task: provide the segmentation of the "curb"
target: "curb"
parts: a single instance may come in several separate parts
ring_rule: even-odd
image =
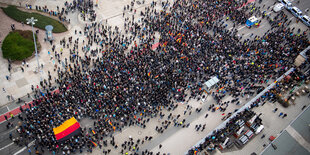
[[[12,119],[11,114],[13,114],[13,118],[14,117],[20,114],[21,112],[20,108],[22,108],[24,110],[30,108],[29,104],[30,105],[31,105],[32,108],[34,106],[33,101],[29,101],[31,102],[28,102],[21,106],[9,111],[4,114],[1,114],[0,117],[0,124],[1,124],[8,120]],[[59,89],[57,89],[51,92],[52,94],[59,93]],[[8,118],[6,121],[5,116],[9,117]]]

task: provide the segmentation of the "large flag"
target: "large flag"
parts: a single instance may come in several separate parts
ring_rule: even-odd
[[[59,141],[63,141],[71,138],[71,137],[80,133],[80,125],[74,117],[73,117],[68,120],[67,120],[62,124],[59,126],[55,128],[53,128],[54,134],[57,140]]]

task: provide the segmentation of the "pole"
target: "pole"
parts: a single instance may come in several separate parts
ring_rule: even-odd
[[[40,67],[39,63],[38,54],[37,50],[36,41],[33,28],[33,23],[31,23],[32,27],[33,36],[35,48],[36,56],[38,68],[37,67],[37,72],[40,72]]]

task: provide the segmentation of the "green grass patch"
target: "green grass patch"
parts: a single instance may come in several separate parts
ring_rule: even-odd
[[[4,40],[2,46],[3,57],[7,59],[15,60],[19,60],[20,61],[32,56],[32,54],[35,50],[32,31],[29,30],[25,31],[17,30],[9,33]],[[36,37],[38,52],[40,47],[38,40],[37,42],[37,35]]]
[[[36,27],[40,29],[45,30],[45,26],[47,25],[51,25],[54,27],[53,32],[55,33],[59,33],[67,31],[67,29],[62,23],[57,20],[51,18],[40,14],[38,13],[30,13],[22,11],[18,9],[14,6],[9,6],[6,8],[2,8],[6,15],[15,20],[19,22],[22,22],[27,23],[26,19],[29,18],[33,17],[38,20],[35,24],[34,27]]]

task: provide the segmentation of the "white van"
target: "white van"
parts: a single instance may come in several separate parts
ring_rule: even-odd
[[[284,6],[282,3],[280,3],[276,4],[273,8],[274,13],[275,12],[279,12],[279,11],[283,10]]]
[[[265,126],[261,125],[256,129],[255,134],[259,134],[264,128],[264,127]]]
[[[304,15],[300,18],[304,24],[309,27],[310,27],[310,17],[306,15]]]
[[[292,5],[292,3],[288,0],[277,0],[280,2],[288,9],[291,9]]]
[[[290,11],[291,11],[291,12],[295,17],[300,18],[302,14],[302,11],[296,7],[292,7]]]

